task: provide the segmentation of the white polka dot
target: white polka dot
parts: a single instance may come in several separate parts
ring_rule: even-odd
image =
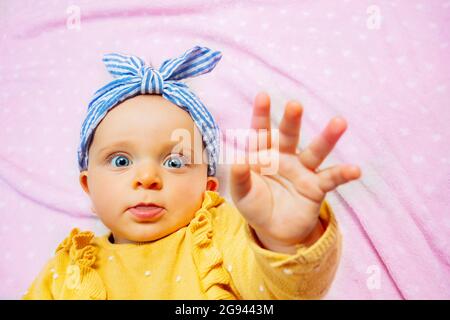
[[[401,56],[396,58],[396,62],[401,65],[402,65],[406,62],[406,58],[405,56]]]
[[[347,57],[351,55],[351,51],[347,49],[343,50],[342,49],[341,54],[345,57]]]
[[[233,268],[231,264],[229,264],[227,268],[228,271],[231,272],[232,272]]]
[[[259,287],[259,291],[261,292],[265,292],[263,291],[265,290],[263,285],[261,284]]]
[[[429,28],[433,30],[437,29],[437,27],[436,23],[432,22],[429,22],[428,25]]]
[[[283,272],[287,275],[292,275],[293,273],[294,272],[290,269],[287,268],[283,269]]]
[[[435,189],[433,186],[429,185],[425,185],[424,188],[424,192],[429,195],[433,193]]]
[[[398,102],[394,101],[390,101],[392,102],[389,102],[389,105],[390,107],[395,109],[399,107],[399,106]]]
[[[413,155],[411,158],[413,162],[414,163],[418,164],[423,163],[424,159],[424,157],[420,155]]]
[[[47,154],[51,153],[53,149],[52,147],[48,146],[47,145],[44,149],[44,153]]]
[[[416,81],[412,80],[408,80],[406,83],[407,87],[411,88],[411,89],[415,88],[417,84]]]
[[[110,261],[112,261],[114,258],[114,256],[109,256],[108,259]]]
[[[243,37],[240,35],[237,35],[233,36],[233,40],[237,43],[240,43],[242,41]]]
[[[151,275],[151,272],[147,270],[147,272],[146,270],[144,274],[147,278],[148,277]]]
[[[180,282],[182,278],[181,277],[179,274],[176,278],[175,282],[176,280],[176,282]]]
[[[440,93],[441,93],[445,92],[447,88],[446,85],[440,85],[436,87],[436,91]]]
[[[360,77],[360,73],[356,71],[351,73],[351,78],[356,80],[357,79]]]
[[[378,80],[379,83],[382,84],[386,83],[386,79],[387,81],[386,77],[380,77]]]
[[[436,133],[437,134],[433,134],[432,136],[432,140],[435,142],[437,142],[441,140],[441,135]]]
[[[325,54],[325,50],[322,48],[317,48],[316,50],[316,54],[320,56],[323,56]]]
[[[53,279],[56,279],[60,276],[56,273],[53,274]]]
[[[410,130],[407,128],[400,128],[399,130],[401,135],[404,136],[408,136],[410,134]]]
[[[361,96],[361,102],[365,104],[369,104],[371,100],[372,99],[368,96],[365,95]]]
[[[323,71],[323,72],[326,77],[330,77],[333,73],[333,71],[331,69],[327,68],[326,67]]]

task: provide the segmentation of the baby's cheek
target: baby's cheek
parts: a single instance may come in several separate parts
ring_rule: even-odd
[[[113,213],[127,204],[124,201],[124,193],[121,187],[118,183],[106,178],[99,176],[95,177],[95,181],[92,185],[91,195],[91,199],[99,215],[105,213],[113,214]]]
[[[178,192],[178,194],[174,197],[176,198],[175,203],[179,206],[185,207],[186,213],[188,215],[192,214],[200,208],[202,203],[203,197],[204,188],[202,188],[195,184],[191,184],[191,186],[182,191]]]

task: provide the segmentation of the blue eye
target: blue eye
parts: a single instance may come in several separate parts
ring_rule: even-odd
[[[172,157],[163,163],[169,163],[169,165],[173,165],[176,167],[174,168],[179,168],[184,165],[184,166],[186,165],[186,161],[184,160],[179,160],[183,158],[179,157]]]
[[[115,166],[120,167],[129,165],[130,161],[128,158],[122,155],[119,155],[112,158],[111,157],[110,163],[114,164],[112,165]]]

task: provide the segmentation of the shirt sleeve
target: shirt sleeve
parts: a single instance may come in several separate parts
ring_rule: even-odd
[[[234,290],[241,299],[318,299],[323,298],[330,288],[336,273],[340,258],[342,245],[342,236],[339,230],[334,214],[325,200],[320,209],[320,220],[325,230],[321,237],[311,246],[298,245],[296,253],[292,254],[274,252],[260,246],[257,238],[253,230],[235,207],[227,202],[224,207],[225,211],[218,220],[227,225],[222,234],[221,244],[223,255],[224,266],[228,271],[232,280],[232,286]]]
[[[46,264],[32,283],[28,290],[22,298],[24,300],[53,300],[54,298],[52,291],[54,277],[59,276],[54,272],[55,268],[54,258],[46,263]]]

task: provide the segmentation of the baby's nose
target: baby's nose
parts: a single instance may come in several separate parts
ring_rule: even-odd
[[[162,188],[162,180],[158,170],[155,165],[146,165],[140,167],[136,175],[134,183],[134,187],[137,188],[156,189],[158,190]]]

